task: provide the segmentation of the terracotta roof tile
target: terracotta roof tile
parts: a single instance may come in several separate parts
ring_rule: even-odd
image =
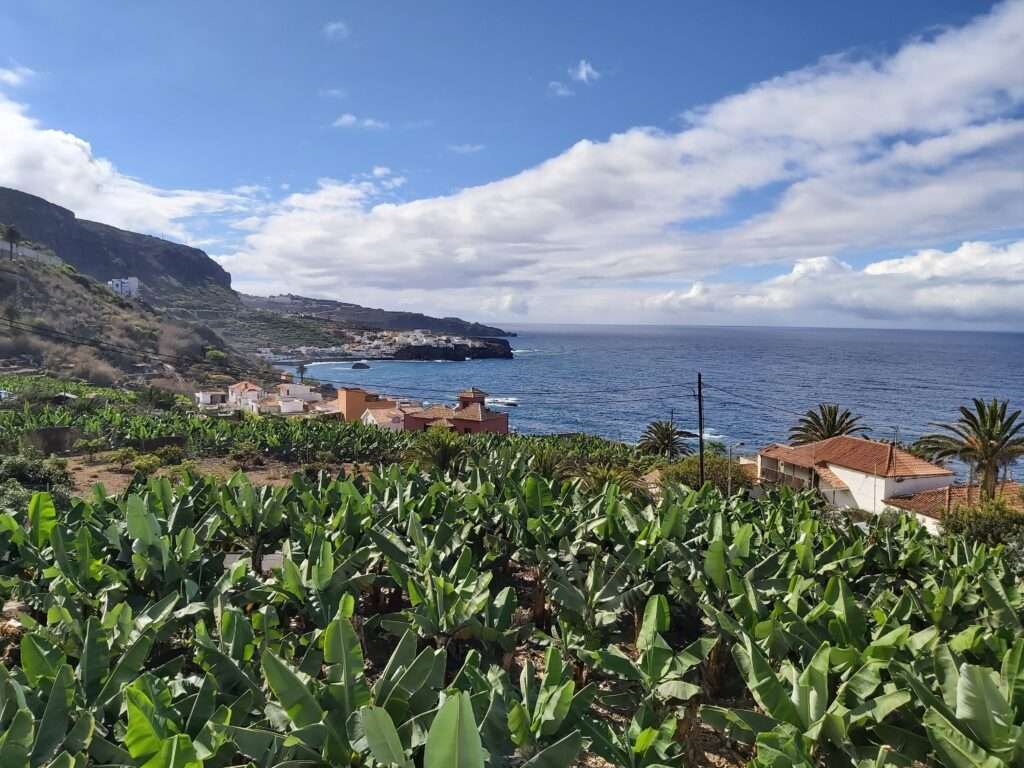
[[[941,488],[928,490],[902,496],[895,496],[883,500],[886,505],[940,519],[947,508],[954,509],[960,506],[977,503],[981,496],[980,486],[976,485],[952,485]],[[1016,509],[1024,513],[1024,485],[1011,481],[997,485],[996,497],[1006,502],[1012,509]]]
[[[761,451],[760,455],[810,469],[824,463],[846,468],[877,476],[894,477],[911,477],[953,475],[952,471],[919,458],[886,442],[880,442],[852,436],[841,436],[799,446],[771,445]]]
[[[825,464],[821,463],[814,467],[819,477],[828,484],[831,488],[839,490],[848,490],[848,485]]]

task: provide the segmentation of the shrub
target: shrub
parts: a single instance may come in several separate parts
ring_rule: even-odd
[[[1024,513],[1011,508],[1004,499],[986,500],[974,505],[960,505],[944,516],[942,524],[944,532],[990,545],[1015,543],[1024,540]]]
[[[680,483],[693,488],[699,488],[699,457],[694,454],[666,467],[662,472],[662,483]],[[705,479],[717,488],[723,495],[727,493],[730,483],[730,462],[727,457],[716,453],[709,454],[705,453]],[[733,493],[750,488],[751,482],[748,476],[744,473],[738,460],[734,458],[731,463],[731,486]]]
[[[158,455],[152,454],[144,454],[137,457],[132,463],[132,468],[134,472],[144,476],[148,476],[160,468],[163,463]]]
[[[229,458],[235,468],[244,471],[257,466],[262,466],[264,462],[263,457],[259,450],[259,446],[255,443],[250,441],[242,441],[235,444],[235,445],[229,453]]]
[[[101,438],[78,439],[74,444],[73,449],[78,452],[83,453],[90,462],[94,461],[96,454],[104,450],[108,447],[106,441]]]
[[[184,448],[174,445],[167,445],[153,451],[153,455],[157,456],[163,465],[175,465],[181,463],[186,457],[186,452]]]
[[[121,472],[125,472],[138,456],[137,452],[134,448],[128,447],[123,447],[111,452],[107,457],[110,462],[116,465]]]

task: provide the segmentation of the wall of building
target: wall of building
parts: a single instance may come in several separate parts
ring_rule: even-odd
[[[847,505],[866,511],[878,513],[885,509],[882,499],[886,497],[886,482],[885,478],[842,467],[832,464],[827,464],[828,468],[848,486],[850,499],[852,503]]]
[[[460,433],[487,433],[508,434],[508,414],[500,414],[501,418],[497,418],[484,421],[461,420],[452,418],[448,419],[455,425],[454,430]],[[422,431],[428,428],[436,420],[421,418],[408,413],[404,420],[404,430],[409,431]]]
[[[946,487],[954,481],[953,475],[904,478],[886,478],[886,492],[884,498],[903,495],[908,495],[922,491]]]

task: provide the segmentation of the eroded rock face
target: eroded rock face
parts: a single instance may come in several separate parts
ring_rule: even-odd
[[[26,240],[47,246],[59,257],[80,271],[100,281],[135,275],[149,289],[198,286],[212,283],[230,288],[230,275],[202,250],[150,236],[118,229],[104,224],[78,219],[73,212],[36,196],[0,186],[0,223],[14,225]]]

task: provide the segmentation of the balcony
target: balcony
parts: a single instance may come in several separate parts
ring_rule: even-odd
[[[762,467],[759,478],[759,482],[763,484],[767,484],[784,486],[799,490],[811,487],[811,482],[807,479],[801,478],[772,469],[766,467]]]

